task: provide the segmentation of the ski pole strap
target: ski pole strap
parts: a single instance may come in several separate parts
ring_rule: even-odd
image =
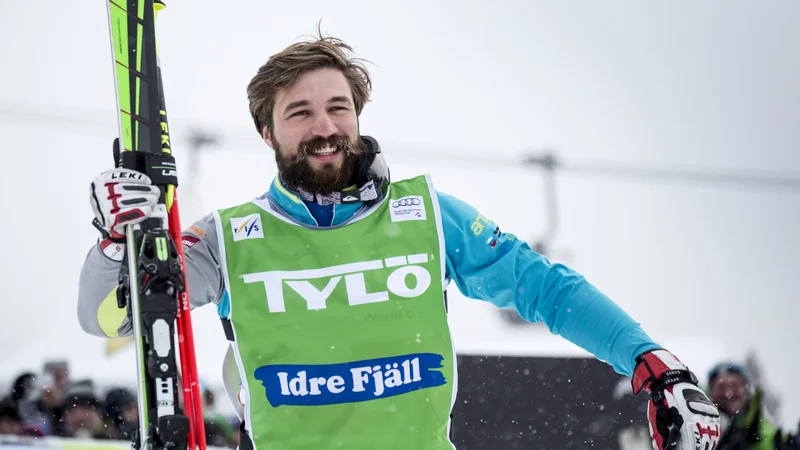
[[[120,156],[120,166],[127,169],[131,169],[146,174],[151,180],[153,184],[159,186],[169,185],[178,186],[178,182],[176,166],[174,157],[165,153],[156,154],[152,153],[133,151],[124,151]]]
[[[231,342],[235,342],[235,337],[231,321],[229,319],[221,318],[221,321],[224,333],[227,340]]]
[[[646,352],[636,357],[636,364],[632,378],[632,386],[634,394],[639,394],[642,390],[651,391],[651,384],[654,388],[657,384],[660,388],[665,389],[680,382],[686,382],[697,385],[698,381],[695,375],[682,363],[669,352],[662,349]]]
[[[238,450],[254,450],[254,445],[249,435],[246,430],[246,425],[244,420],[242,420],[239,426],[240,440]]]

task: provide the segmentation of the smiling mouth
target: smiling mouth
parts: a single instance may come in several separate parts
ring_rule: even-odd
[[[327,146],[312,151],[308,151],[308,154],[314,156],[325,156],[332,155],[340,151],[338,147],[333,147]]]

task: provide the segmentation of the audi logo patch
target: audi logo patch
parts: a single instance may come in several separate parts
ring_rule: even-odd
[[[395,208],[407,206],[418,206],[422,204],[421,198],[417,197],[407,197],[392,202],[392,207]]]
[[[415,220],[427,220],[427,217],[423,197],[419,196],[407,196],[399,199],[391,199],[390,204],[390,215],[392,222],[399,222]]]

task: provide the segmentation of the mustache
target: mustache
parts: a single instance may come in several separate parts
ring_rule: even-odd
[[[316,137],[310,140],[301,142],[299,146],[300,152],[298,152],[306,155],[317,150],[327,147],[334,148],[347,154],[356,153],[360,153],[360,148],[352,142],[348,136],[344,135],[333,135],[326,138],[320,137]]]
[[[358,155],[362,153],[360,139],[354,143],[345,135],[334,135],[326,138],[322,137],[316,137],[309,140],[303,141],[298,145],[298,151],[294,152],[291,156],[285,158],[286,165],[295,165],[307,159],[310,153],[326,147],[331,147],[343,152],[346,157]]]

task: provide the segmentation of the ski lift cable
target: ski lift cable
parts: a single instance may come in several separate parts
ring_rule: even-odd
[[[786,173],[749,170],[720,170],[692,167],[671,167],[628,163],[589,161],[564,161],[557,159],[548,151],[527,151],[518,156],[495,152],[470,153],[450,151],[430,146],[387,141],[383,147],[393,149],[391,159],[401,164],[412,163],[445,164],[449,167],[467,168],[471,167],[494,171],[529,171],[532,167],[564,173],[634,180],[641,182],[674,182],[688,184],[725,185],[736,188],[749,188],[800,192],[800,173]],[[77,108],[61,109],[30,104],[0,100],[0,125],[28,126],[50,128],[67,128],[77,134],[104,137],[115,125],[111,112],[95,109]],[[235,144],[240,151],[261,152],[265,148],[253,145],[260,142],[254,132],[244,133],[242,127],[215,127],[242,130],[238,132],[218,132],[210,127],[195,126],[175,127],[183,121],[172,118],[171,123],[173,128],[188,130],[189,147],[198,152],[221,151]]]

